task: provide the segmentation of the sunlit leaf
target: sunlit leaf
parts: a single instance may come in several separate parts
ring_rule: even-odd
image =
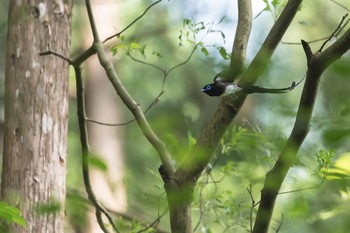
[[[187,18],[183,20],[183,24],[184,26],[190,24],[191,20]]]
[[[102,159],[97,156],[95,156],[91,155],[90,157],[89,155],[89,164],[94,167],[100,169],[102,171],[107,171],[107,167],[108,168],[106,164]]]
[[[114,45],[111,49],[111,53],[112,51],[113,56],[117,54],[119,50],[127,50],[128,46],[125,44],[119,44],[115,46]]]
[[[230,55],[229,55],[224,47],[218,47],[218,50],[223,59],[228,60],[230,57]]]
[[[37,207],[36,208],[37,213],[42,214],[46,214],[55,213],[59,212],[61,208],[61,204],[57,201],[52,203],[46,204],[41,204]]]
[[[203,48],[202,46],[201,51],[205,56],[208,56],[209,54],[208,50],[204,47]]]
[[[276,8],[280,3],[280,0],[272,0],[271,4]]]
[[[131,42],[129,46],[130,49],[142,49],[143,48],[142,45],[138,44],[140,43],[135,42]]]
[[[191,132],[189,130],[188,135],[188,143],[190,146],[190,147],[194,146],[197,142],[196,138],[192,136]]]
[[[24,218],[22,216],[19,209],[13,206],[12,206],[5,202],[0,201],[0,220],[2,220],[10,224],[12,223],[16,223],[24,227],[26,226],[26,222]]]

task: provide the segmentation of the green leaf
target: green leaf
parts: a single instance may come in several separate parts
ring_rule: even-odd
[[[280,0],[273,0],[271,3],[275,8],[280,4]]]
[[[218,50],[220,54],[222,57],[223,58],[226,60],[228,60],[230,57],[230,55],[229,55],[224,47],[218,47]]]
[[[195,138],[192,136],[190,130],[188,133],[188,143],[191,149],[197,142],[196,138]]]
[[[117,54],[118,52],[118,50],[127,50],[127,48],[128,48],[126,44],[119,44],[111,48],[111,53],[112,51],[113,56]]]
[[[326,169],[330,166],[332,158],[336,155],[334,154],[336,154],[334,150],[326,151],[322,149],[316,154],[317,159],[317,163],[318,163],[319,170],[326,168]]]
[[[208,56],[209,54],[208,50],[204,47],[203,48],[202,46],[201,51],[205,56]]]
[[[108,168],[106,164],[102,159],[97,156],[92,156],[94,155],[90,156],[89,157],[89,163],[90,165],[103,171],[107,171],[107,167]]]
[[[3,220],[8,223],[16,223],[24,227],[27,225],[25,219],[22,217],[19,209],[8,204],[8,203],[0,201],[0,220]]]
[[[135,42],[131,42],[129,46],[129,47],[131,50],[134,49],[141,49],[144,47],[139,44],[140,43]]]
[[[190,24],[191,20],[187,18],[186,17],[183,21],[183,24],[184,26]]]
[[[61,204],[57,201],[54,201],[54,202],[47,204],[40,204],[36,209],[37,213],[42,214],[46,214],[55,213],[59,212],[61,208]]]

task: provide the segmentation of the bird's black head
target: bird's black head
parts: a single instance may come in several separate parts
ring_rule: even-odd
[[[225,91],[225,87],[224,86],[217,83],[210,83],[212,84],[208,84],[204,86],[201,90],[203,92],[210,96],[218,96],[222,95]]]

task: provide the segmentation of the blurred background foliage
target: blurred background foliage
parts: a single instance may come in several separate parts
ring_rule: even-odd
[[[177,163],[185,156],[191,156],[188,152],[214,112],[219,98],[210,98],[199,91],[208,82],[229,63],[223,51],[230,52],[237,20],[237,1],[209,1],[181,0],[177,1],[163,1],[155,6],[138,22],[113,43],[118,75],[137,102],[145,109],[152,101],[157,103],[145,114],[155,131],[167,145]],[[280,232],[347,232],[350,227],[350,201],[350,133],[350,100],[348,96],[350,88],[350,57],[348,53],[323,74],[309,134],[299,153],[298,160],[290,171],[282,189],[284,193],[279,196],[272,224],[273,229],[280,228]],[[257,209],[251,208],[258,203],[266,172],[272,167],[284,144],[293,126],[302,85],[284,95],[263,95],[257,94],[249,96],[240,113],[222,140],[211,162],[199,182],[194,199],[194,225],[197,232],[247,232]],[[349,12],[350,6],[347,0],[305,1],[287,33],[278,47],[268,68],[257,84],[266,87],[285,87],[303,78],[306,70],[306,60],[299,40],[312,41],[329,36],[337,26],[343,16]],[[165,212],[167,207],[163,184],[157,170],[161,164],[157,154],[142,135],[136,123],[123,125],[123,144],[125,167],[124,183],[127,191],[127,215],[149,224]],[[86,224],[86,212],[90,207],[84,198],[80,165],[80,148],[77,124],[74,88],[74,77],[72,77],[70,107],[67,194],[66,210],[72,232],[79,232],[78,227]],[[248,63],[253,58],[286,1],[252,0],[254,20],[248,50]],[[119,19],[125,26],[142,13],[152,1],[133,0],[120,2]],[[80,42],[82,23],[86,13],[76,6],[83,5],[83,1],[75,1],[72,36],[72,52],[83,49]],[[6,50],[6,7],[2,7],[0,17],[0,51]],[[0,57],[0,121],[3,122],[3,107],[5,52]],[[136,221],[130,221],[124,217],[117,218],[124,232],[137,232],[145,227]],[[163,89],[164,72],[185,61],[191,54],[194,46],[199,46],[187,63],[167,73],[165,85]],[[132,119],[132,115],[116,99],[116,104],[123,109],[123,122]],[[160,220],[159,228],[168,231],[168,216],[164,215]],[[313,51],[317,50],[325,40],[321,40],[311,44]],[[189,24],[199,26],[194,35]],[[164,90],[158,101],[154,99]],[[102,0],[95,4],[105,4]],[[137,63],[131,56],[141,61]]]

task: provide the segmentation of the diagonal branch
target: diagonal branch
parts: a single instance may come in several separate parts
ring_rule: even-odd
[[[119,37],[121,34],[127,30],[139,20],[154,6],[162,1],[163,0],[159,0],[155,2],[148,6],[142,14],[136,18],[128,25],[122,30],[119,32],[105,39],[103,42],[104,43],[111,39],[115,37]]]
[[[128,25],[122,30],[119,32],[105,39],[103,42],[104,43],[113,38],[121,35],[122,34],[138,21],[154,6],[162,1],[163,0],[159,0],[149,5],[142,14],[136,18]],[[97,53],[94,46],[92,45],[86,50],[80,54],[74,59],[77,65],[79,66],[91,56]]]
[[[210,160],[214,151],[223,135],[225,131],[229,126],[243,104],[246,97],[244,94],[239,94],[236,99],[232,100],[229,96],[222,99],[214,115],[200,136],[195,147],[192,152],[191,156],[188,156],[180,168],[176,171],[176,175],[182,176],[182,180],[197,180],[203,170]],[[266,68],[274,51],[288,28],[296,13],[302,1],[303,0],[289,0],[277,21],[273,26],[259,51],[246,71],[242,75],[240,85],[253,85]],[[236,55],[231,56],[235,57]]]
[[[301,41],[306,55],[308,67],[307,75],[301,98],[295,123],[293,129],[289,138],[274,166],[267,174],[264,186],[261,195],[261,200],[257,215],[253,233],[263,233],[268,232],[269,225],[271,220],[276,199],[282,184],[286,176],[296,157],[298,151],[306,136],[309,131],[312,113],[316,98],[319,81],[323,72],[330,65],[337,59],[350,49],[350,28],[338,40],[323,52],[317,52],[313,54],[307,42]]]
[[[173,166],[171,162],[170,155],[164,143],[160,140],[151,127],[148,122],[139,104],[134,101],[134,100],[127,91],[119,79],[113,66],[111,62],[109,62],[103,49],[103,46],[98,34],[89,0],[85,0],[89,18],[90,25],[93,33],[94,41],[93,47],[94,47],[97,53],[99,61],[106,72],[108,78],[115,89],[117,93],[123,102],[129,109],[134,116],[142,132],[147,139],[157,151],[160,157],[162,164],[167,175],[171,176],[174,170]]]
[[[236,31],[236,35],[234,40],[230,65],[230,77],[231,81],[234,81],[238,75],[239,75],[243,72],[246,59],[246,51],[252,25],[252,18],[251,1],[243,0],[238,0],[238,22]]]
[[[80,138],[82,150],[82,165],[84,185],[88,196],[89,201],[93,204],[96,210],[96,217],[99,225],[103,232],[109,232],[106,228],[102,219],[102,213],[105,215],[115,231],[116,232],[120,232],[115,223],[112,217],[106,209],[98,202],[96,197],[93,191],[89,175],[89,161],[90,151],[88,141],[88,136],[86,127],[85,104],[84,90],[84,86],[81,74],[81,70],[79,66],[75,66],[73,64],[75,72],[76,78],[77,103],[78,122],[80,131]]]

